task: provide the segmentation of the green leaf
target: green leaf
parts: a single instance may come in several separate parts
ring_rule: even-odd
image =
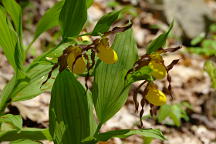
[[[13,141],[21,139],[25,139],[38,140],[51,140],[51,136],[50,136],[49,131],[50,130],[46,129],[30,128],[23,128],[22,130],[18,130],[2,131],[0,133],[0,142],[3,141]]]
[[[156,129],[135,129],[133,130],[127,129],[123,130],[116,130],[103,133],[101,133],[96,137],[98,141],[106,141],[110,139],[111,138],[115,137],[122,138],[126,138],[133,135],[138,135],[150,138],[161,139],[159,140],[164,140],[166,139],[163,135],[160,130]]]
[[[8,103],[9,101],[10,103],[10,99],[11,93],[13,91],[16,84],[16,80],[14,76],[4,88],[0,96],[0,113],[3,112]]]
[[[88,8],[94,3],[94,0],[86,0],[87,9]]]
[[[60,14],[60,26],[61,24],[63,38],[70,37],[72,37],[78,35],[82,29],[84,24],[85,24],[87,17],[87,13],[86,0],[78,0],[80,1],[74,0],[65,0],[65,2]]]
[[[16,75],[11,79],[9,83],[5,86],[0,96],[0,113],[4,110],[8,103],[12,101],[26,100],[34,97],[40,94],[45,91],[49,91],[54,81],[53,78],[52,78],[41,88],[40,89],[42,82],[44,82],[47,77],[47,76],[51,69],[52,65],[51,63],[47,63],[47,58],[56,60],[62,53],[63,50],[70,45],[72,44],[68,43],[62,43],[64,44],[59,44],[59,45],[40,56],[35,59],[34,60],[25,70],[26,74],[27,72],[27,77],[24,78],[19,80],[17,78],[18,76]],[[51,77],[54,77],[56,76],[55,70]]]
[[[170,118],[172,119],[175,125],[179,127],[181,124],[181,110],[177,105],[173,105],[171,108]]]
[[[6,14],[4,9],[0,6],[0,46],[3,50],[5,55],[6,56],[8,61],[13,67],[15,70],[17,67],[14,56],[15,54],[15,50],[18,39],[16,32],[12,29],[10,22],[8,21],[7,20]]]
[[[16,66],[19,70],[21,70],[23,66],[24,56],[24,52],[22,44],[22,11],[21,7],[17,4],[15,0],[2,0],[3,5],[5,8],[5,9],[10,16],[13,22],[16,32],[18,36],[17,39],[18,39],[17,43],[15,47],[14,58]],[[13,28],[11,25],[11,29],[13,32]],[[8,22],[9,24],[9,21]]]
[[[164,33],[159,36],[154,40],[147,46],[147,54],[150,54],[156,51],[164,46],[166,42],[166,40],[170,32],[173,27],[173,22],[172,22],[167,32]]]
[[[72,142],[75,144],[80,144],[81,140],[85,138],[94,134],[96,126],[95,120],[93,119],[93,115],[92,104],[90,101],[89,97],[86,93],[82,85],[77,81],[72,73],[66,70],[60,73],[59,73],[56,79],[52,89],[51,96],[50,108],[49,112],[50,118],[49,120],[50,124],[50,132],[52,136],[55,143],[58,144],[68,144]]]
[[[117,63],[113,64],[106,64],[102,62],[98,65],[95,71],[95,76],[93,88],[93,96],[94,104],[96,109],[97,115],[100,121],[100,123],[103,123],[113,116],[124,104],[128,96],[129,87],[125,81],[125,76],[128,70],[132,67],[135,62],[137,58],[137,50],[136,43],[133,37],[133,34],[131,29],[130,29],[126,31],[118,34],[117,35],[112,46],[112,47],[116,52],[118,55],[118,59]]]
[[[18,5],[15,0],[2,0],[2,3],[6,10],[9,14],[10,15],[12,20],[13,20],[15,26],[15,30],[16,30],[20,38],[23,39],[21,38],[22,36],[22,10],[20,6],[19,7],[19,3]]]
[[[31,140],[16,140],[18,141],[14,141],[9,144],[42,144],[40,142],[36,142]]]
[[[41,88],[40,88],[42,83],[44,82],[47,77],[48,73],[50,70],[52,66],[51,64],[47,63],[38,63],[38,64],[33,67],[33,68],[28,71],[26,71],[28,78],[29,79],[19,82],[14,90],[13,89],[12,95],[11,97],[12,101],[17,101],[30,99],[40,94],[45,91],[50,90],[54,81],[55,80],[51,79]],[[56,76],[54,72],[52,75],[54,77]]]
[[[157,116],[157,118],[160,123],[162,123],[162,121],[164,121],[169,115],[171,107],[171,105],[166,104],[162,106],[161,106]]]
[[[212,56],[216,55],[216,49],[205,47],[206,48],[198,47],[189,47],[187,50],[192,53],[199,54],[199,55]]]
[[[216,67],[215,63],[209,60],[207,61],[206,62],[204,66],[204,69],[208,74],[211,79],[211,84],[212,88],[216,89]]]
[[[216,31],[216,24],[215,23],[211,25],[210,26],[209,30],[211,33],[215,33]]]
[[[15,75],[12,79],[6,86],[3,90],[3,92],[0,98],[1,99],[0,104],[0,111],[3,111],[7,104],[11,102],[12,101],[17,101],[30,99],[40,94],[45,91],[50,90],[54,81],[52,79],[47,82],[44,87],[40,88],[42,83],[44,82],[52,66],[51,64],[47,64],[39,63],[30,69],[26,71],[27,75],[27,76],[25,79],[17,80]],[[55,76],[55,73],[52,75]]]
[[[36,31],[35,32],[33,41],[34,41],[44,32],[58,25],[59,25],[59,18],[60,12],[63,6],[64,2],[65,1],[59,1],[61,2],[57,2],[52,8],[48,9],[44,15],[42,17],[38,23],[36,27]]]
[[[18,130],[22,128],[22,119],[20,115],[16,115],[9,114],[1,116],[0,117],[0,123],[9,123],[13,125],[17,130],[18,128]]]
[[[122,10],[118,10],[120,11],[114,11],[107,14],[101,17],[97,23],[92,33],[92,35],[97,35],[101,33],[104,33],[108,31],[110,27],[113,23],[114,22],[117,20]]]
[[[27,75],[28,76],[24,79],[17,80],[16,75],[12,78],[12,79],[6,86],[3,90],[3,91],[0,97],[0,112],[4,111],[4,110],[8,103],[9,103],[12,101],[17,101],[30,99],[38,95],[47,90],[50,90],[52,85],[53,81],[52,79],[48,81],[45,85],[45,87],[40,88],[43,81],[45,81],[46,78],[52,66],[51,64],[42,64],[40,63],[31,68],[30,70],[26,71]]]
[[[153,139],[154,138],[145,137],[143,143],[144,144],[151,144]]]
[[[152,71],[150,67],[146,66],[143,67],[136,71],[132,73],[128,74],[127,79],[128,83],[130,84],[137,81],[142,80],[152,81],[153,79],[150,73],[152,72],[150,71]]]
[[[205,33],[202,33],[200,34],[191,41],[191,45],[195,46],[196,45],[200,43],[205,37]]]
[[[161,123],[165,122],[166,124],[171,125],[175,125],[179,127],[181,124],[181,120],[182,118],[186,120],[187,121],[189,119],[185,110],[182,108],[183,104],[177,104],[171,105],[168,104],[161,106],[159,112],[157,116],[158,121]],[[173,121],[167,121],[166,123],[166,118],[168,118],[168,117]]]
[[[214,40],[207,39],[202,42],[202,46],[203,48],[207,48],[216,50],[216,41]]]

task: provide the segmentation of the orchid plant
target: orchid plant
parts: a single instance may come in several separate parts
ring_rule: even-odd
[[[136,43],[133,36],[132,24],[111,28],[112,24],[119,19],[119,15],[124,14],[125,9],[111,12],[101,17],[91,32],[82,34],[87,18],[87,10],[92,4],[94,0],[62,0],[58,2],[51,8],[47,11],[37,24],[35,33],[32,40],[26,47],[23,42],[22,21],[22,10],[18,3],[14,0],[0,0],[0,45],[8,61],[14,69],[14,76],[5,87],[1,93],[0,98],[0,141],[9,141],[17,144],[26,143],[31,144],[40,143],[41,140],[48,140],[52,141],[56,144],[78,144],[83,143],[90,144],[94,144],[101,141],[106,141],[114,137],[125,138],[134,134],[138,134],[146,138],[165,140],[165,138],[159,129],[143,129],[141,121],[141,128],[117,130],[101,133],[100,130],[104,123],[114,116],[123,106],[127,99],[130,87],[134,82],[142,80],[144,82],[137,88],[140,89],[142,85],[147,84],[142,95],[140,117],[143,115],[145,104],[150,104],[153,108],[164,104],[167,102],[165,93],[158,89],[154,81],[158,79],[164,79],[166,76],[168,80],[171,83],[171,78],[168,73],[179,60],[174,60],[169,66],[164,65],[162,54],[168,52],[174,52],[180,48],[162,49],[165,43],[173,24],[170,27],[168,31],[163,33],[148,45],[146,54],[138,58]],[[6,114],[5,110],[12,102],[21,101],[33,98],[46,91],[51,92],[51,99],[49,107],[49,128],[44,129],[36,128],[27,128],[23,126],[22,118],[20,115]],[[61,31],[61,42],[55,47],[49,50],[36,58],[29,64],[25,63],[28,52],[32,47],[32,45],[42,33],[56,26],[60,27]],[[134,101],[137,112],[138,111],[139,103],[136,98],[137,92],[136,90],[134,96]],[[90,77],[94,79],[91,87],[87,83]],[[171,96],[171,84],[168,85],[167,92]],[[77,78],[84,77],[85,84],[81,83]],[[87,43],[82,40],[87,37],[89,42]],[[110,38],[111,34],[114,39],[112,42]]]

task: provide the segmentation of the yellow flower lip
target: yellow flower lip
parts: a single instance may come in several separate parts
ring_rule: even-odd
[[[107,64],[113,64],[117,62],[118,60],[118,56],[116,52],[109,46],[108,40],[109,39],[105,38],[101,40],[97,47],[97,51],[98,51],[97,55],[101,60]]]
[[[85,61],[83,56],[82,56],[78,58],[77,58],[81,53],[81,48],[76,46],[75,47],[71,47],[70,52],[70,53],[67,58],[67,64],[69,68],[73,73],[77,74],[81,74],[85,72],[86,68],[86,66]],[[74,64],[75,59],[76,61]]]
[[[150,84],[147,88],[147,93],[145,97],[148,102],[156,106],[160,106],[166,104],[167,99],[165,94],[161,91],[157,89],[154,85]]]
[[[154,78],[158,79],[162,79],[166,77],[167,73],[167,71],[165,67],[162,63],[152,60],[151,60],[148,65],[152,70],[151,74]]]

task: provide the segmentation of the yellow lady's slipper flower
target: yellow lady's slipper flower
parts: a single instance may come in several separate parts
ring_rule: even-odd
[[[165,94],[161,91],[157,89],[154,85],[150,84],[147,88],[147,93],[145,97],[148,102],[156,106],[160,106],[166,103],[167,99]]]
[[[160,53],[155,52],[155,53],[150,54],[150,58],[155,61],[160,62],[164,61],[163,60],[163,58],[160,54]]]
[[[76,57],[80,55],[81,53],[81,48],[79,47],[74,46],[76,47],[72,47],[69,49],[70,53],[67,58],[67,63],[69,68],[73,73],[78,74],[82,74],[84,71],[85,73],[86,67],[85,61],[83,56],[79,57],[77,60],[76,59]],[[74,64],[75,59],[76,60],[76,62]]]
[[[152,70],[151,74],[154,78],[158,79],[162,79],[166,77],[167,73],[167,71],[165,67],[162,63],[152,60],[151,60],[148,65]]]
[[[113,64],[117,62],[118,58],[117,54],[109,45],[108,40],[109,39],[105,38],[101,40],[97,47],[97,51],[98,51],[97,55],[101,60],[107,64]]]

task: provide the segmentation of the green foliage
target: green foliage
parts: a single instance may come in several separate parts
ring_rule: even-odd
[[[14,126],[15,129],[20,130],[22,127],[22,119],[20,115],[17,115],[15,116],[11,114],[6,114],[8,115],[1,116],[0,119],[0,124],[5,123],[7,123],[13,126]]]
[[[0,134],[0,142],[3,141],[13,141],[21,139],[25,139],[38,140],[50,140],[52,139],[49,133],[49,130],[47,129],[30,128],[29,128],[23,128],[20,130],[13,129],[11,130],[5,131],[1,131]]]
[[[97,35],[101,33],[101,34],[107,32],[114,21],[115,22],[117,20],[121,12],[121,10],[117,11],[114,11],[107,14],[101,17],[97,23],[92,33],[92,35]]]
[[[22,10],[15,0],[2,0],[3,7],[0,5],[0,46],[3,50],[9,62],[14,69],[15,73],[13,77],[2,91],[0,99],[0,112],[2,116],[0,118],[0,141],[11,141],[12,144],[37,144],[39,140],[53,140],[55,144],[66,144],[70,143],[79,144],[83,141],[83,143],[94,144],[100,141],[106,141],[111,138],[115,137],[124,138],[134,135],[140,135],[148,139],[158,139],[163,140],[165,139],[160,130],[154,129],[142,129],[132,130],[128,129],[111,131],[100,134],[100,129],[103,123],[115,115],[124,104],[128,96],[129,89],[131,84],[136,81],[141,80],[153,81],[152,77],[148,74],[152,71],[148,66],[143,67],[134,73],[129,75],[127,79],[125,77],[127,73],[133,66],[138,57],[136,43],[133,37],[132,29],[123,27],[124,30],[112,31],[111,33],[118,33],[115,38],[111,49],[115,50],[118,56],[118,61],[114,64],[106,64],[96,58],[92,58],[90,51],[87,52],[87,57],[91,57],[91,64],[95,61],[96,65],[92,68],[94,78],[93,89],[89,90],[85,89],[81,83],[76,78],[80,76],[72,74],[69,70],[60,71],[54,70],[53,65],[60,64],[62,55],[69,46],[80,45],[91,45],[91,43],[85,43],[77,38],[82,30],[87,18],[87,8],[92,5],[93,0],[63,0],[57,3],[47,11],[37,24],[35,33],[32,42],[26,47],[24,56],[22,37]],[[8,114],[4,116],[4,111],[7,105],[11,102],[30,99],[40,94],[45,91],[50,91],[52,86],[51,99],[49,110],[49,129],[27,128],[23,128],[21,116]],[[60,24],[62,32],[62,41],[55,47],[49,50],[36,58],[28,65],[23,65],[24,61],[29,49],[35,40],[44,32]],[[106,37],[111,25],[118,19],[120,14],[124,12],[129,12],[130,8],[127,7],[121,10],[112,12],[102,16],[96,25],[93,31],[83,35]],[[159,49],[164,45],[172,26],[172,24],[168,31],[162,34],[147,47],[148,55]],[[43,86],[42,83],[46,80],[47,76],[52,77]],[[96,111],[96,116],[93,115],[94,107]],[[52,69],[54,73],[48,73]],[[96,51],[96,56],[100,52]],[[86,76],[86,73],[81,76]]]
[[[93,4],[94,0],[86,0],[86,3],[88,9],[92,4]]]
[[[147,48],[147,54],[150,54],[154,52],[159,49],[163,48],[164,44],[165,46],[166,40],[170,32],[173,27],[174,22],[172,22],[167,32],[164,33],[159,36],[157,37],[159,38],[157,38],[150,43]]]
[[[2,3],[7,12],[10,14],[12,20],[13,20],[15,27],[16,32],[17,30],[18,35],[20,38],[21,40],[22,38],[21,39],[22,35],[22,12],[21,7],[15,2],[17,1],[11,0],[2,0]]]
[[[4,7],[6,11],[10,16],[14,25],[14,27],[13,27],[8,18],[8,27],[11,27],[11,32],[15,34],[13,35],[16,35],[16,37],[14,36],[12,37],[16,38],[16,43],[14,47],[14,52],[13,56],[15,65],[16,63],[16,67],[15,71],[17,71],[19,73],[23,66],[24,56],[24,51],[22,45],[22,12],[21,7],[15,2],[17,1],[11,0],[3,0],[2,2]]]
[[[216,89],[216,67],[215,63],[209,60],[205,62],[204,69],[208,74],[210,76],[212,84],[212,88]]]
[[[196,54],[208,56],[215,56],[216,54],[216,43],[215,38],[216,40],[215,34],[214,34],[216,30],[215,29],[216,25],[214,24],[212,24],[209,29],[209,34],[207,35],[203,33],[202,33],[192,40],[191,43],[192,47],[188,47],[188,51]]]
[[[23,122],[21,117],[20,115],[16,115],[8,114],[6,115],[0,116],[0,142],[5,141],[15,141],[21,139],[42,140],[46,139],[51,140],[51,137],[48,130],[48,129],[29,128],[23,128],[22,125]]]
[[[111,131],[99,134],[98,136],[98,140],[101,141],[106,141],[110,139],[111,138],[115,137],[122,138],[126,138],[132,135],[138,135],[146,137],[159,139],[161,140],[165,140],[165,138],[162,134],[160,130],[154,129],[145,129],[131,130],[127,129],[125,130],[119,130]]]
[[[216,24],[212,24],[209,29],[209,30],[211,33],[215,33],[216,31]]]
[[[118,63],[110,65],[104,63],[100,63],[96,68],[94,84],[93,89],[93,98],[95,107],[100,123],[104,123],[105,122],[110,118],[122,107],[126,100],[128,95],[129,88],[124,79],[127,72],[133,65],[137,58],[137,49],[136,44],[133,37],[132,30],[130,29],[126,31],[117,35],[112,46],[112,47],[116,51],[119,57]]]
[[[195,45],[199,44],[203,39],[204,41],[205,35],[205,33],[202,33],[196,37],[191,41],[191,45],[195,46]]]
[[[185,110],[184,109],[185,104],[183,103],[179,104],[175,104],[171,105],[170,104],[166,104],[160,107],[159,114],[158,112],[157,118],[160,123],[164,123],[170,125],[174,125],[179,127],[181,124],[181,119],[185,119],[183,120],[188,121],[189,119]],[[166,121],[167,118],[170,118],[171,120],[172,121],[168,120]]]
[[[201,55],[212,56],[216,55],[216,41],[211,39],[206,39],[201,42],[201,46],[199,47],[189,47],[188,50],[193,53]]]
[[[11,22],[7,20],[6,13],[4,8],[0,7],[0,29],[1,33],[0,42],[0,46],[3,50],[5,55],[7,58],[9,62],[13,67],[16,71],[17,67],[19,67],[15,60],[15,55],[14,57],[17,41],[18,43],[18,38],[16,33],[12,27]]]
[[[62,37],[64,38],[68,37],[72,37],[78,35],[82,29],[84,24],[85,24],[87,17],[87,13],[86,0],[78,0],[80,1],[74,0],[65,0],[64,6],[63,7],[61,11],[59,19],[60,19],[60,23],[62,31]]]
[[[50,108],[50,132],[52,136],[55,143],[64,143],[66,144],[72,142],[75,144],[79,144],[81,140],[85,138],[94,134],[96,127],[95,121],[93,118],[92,104],[90,98],[86,93],[83,87],[76,79],[72,73],[66,70],[58,74],[52,89]]]
[[[57,2],[52,8],[48,9],[44,15],[42,17],[38,23],[36,27],[36,31],[35,32],[33,41],[34,41],[44,32],[58,25],[59,25],[59,18],[60,12],[63,6],[64,2],[65,1],[59,1],[61,2]]]
[[[130,84],[137,81],[145,79],[149,81],[153,81],[153,78],[150,74],[152,70],[151,69],[149,66],[145,66],[141,68],[137,71],[136,71],[133,73],[128,74],[127,78],[127,82]]]
[[[160,130],[156,129],[124,129],[122,130],[118,130],[110,131],[103,133],[101,133],[94,137],[89,137],[83,140],[82,143],[85,144],[95,144],[96,142],[105,141],[109,140],[109,139],[117,137],[118,138],[126,138],[133,135],[138,135],[142,136],[146,139],[150,139],[149,138],[153,139],[157,139],[164,140],[166,139],[163,135]]]
[[[31,140],[21,140],[23,139],[15,141],[14,141],[9,144],[40,144],[40,142],[36,142]]]

